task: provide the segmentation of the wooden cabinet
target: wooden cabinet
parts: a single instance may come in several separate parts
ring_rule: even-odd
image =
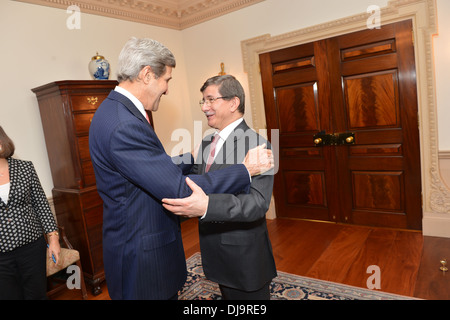
[[[82,265],[86,280],[93,288],[94,295],[100,293],[100,284],[104,279],[104,274],[102,248],[102,200],[97,192],[94,172],[90,157],[88,136],[90,123],[97,108],[113,89],[117,85],[117,81],[57,81],[32,89],[37,96],[54,186],[52,191],[58,223],[63,226],[72,245],[80,252]]]

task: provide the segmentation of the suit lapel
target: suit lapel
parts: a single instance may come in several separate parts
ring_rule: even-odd
[[[211,166],[210,171],[218,170],[231,164],[235,164],[236,160],[234,159],[236,155],[241,152],[246,150],[238,150],[238,144],[237,142],[245,136],[245,132],[250,129],[244,119],[234,130],[229,136],[223,145],[218,154],[216,155],[215,160]],[[208,149],[208,155],[209,153],[209,147]],[[238,154],[238,160],[240,158]],[[221,161],[217,160],[221,159]],[[206,167],[206,165],[203,166]],[[204,173],[204,167],[203,170]]]
[[[134,115],[137,119],[141,121],[146,125],[148,125],[149,129],[150,129],[149,133],[151,136],[153,140],[160,148],[164,150],[164,147],[159,139],[156,134],[152,126],[151,125],[144,116],[134,104],[130,99],[118,92],[113,90],[114,91],[111,91],[108,97],[109,98],[118,102],[126,107],[128,111]]]
[[[119,102],[125,106],[133,115],[143,122],[148,124],[151,127],[150,123],[147,120],[133,103],[132,101],[122,94],[118,92],[113,90],[114,91],[111,91],[108,97]]]

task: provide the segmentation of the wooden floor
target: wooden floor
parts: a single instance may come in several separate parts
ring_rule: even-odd
[[[283,219],[268,220],[268,229],[272,244],[277,270],[304,276],[366,288],[368,279],[373,273],[367,273],[367,268],[373,264],[380,268],[381,291],[425,299],[450,300],[450,272],[444,273],[439,270],[441,258],[446,258],[450,262],[450,239],[445,238],[425,237],[419,232],[412,232],[307,221]],[[182,232],[186,258],[199,251],[198,230],[196,219],[191,219],[182,223]],[[76,300],[81,299],[81,293],[76,290],[67,290],[51,298],[57,300],[71,299]],[[89,292],[89,300],[109,300],[106,285],[102,285],[103,293],[95,297]]]

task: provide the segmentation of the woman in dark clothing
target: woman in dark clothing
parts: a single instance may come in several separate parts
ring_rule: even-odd
[[[57,263],[60,251],[59,236],[55,220],[33,165],[31,161],[25,161],[12,158],[15,149],[12,141],[0,126],[0,300],[11,299],[46,299],[46,255],[53,255]],[[49,249],[47,245],[43,233],[47,234]]]

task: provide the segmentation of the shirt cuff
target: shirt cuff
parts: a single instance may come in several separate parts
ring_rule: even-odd
[[[247,168],[246,168],[249,178],[250,184],[252,182],[252,178],[250,174],[250,173]]]

